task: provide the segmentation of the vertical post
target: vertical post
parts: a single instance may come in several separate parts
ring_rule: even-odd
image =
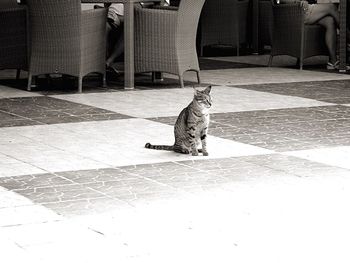
[[[347,57],[346,38],[346,29],[347,25],[346,21],[347,7],[347,0],[340,0],[339,13],[340,11],[340,17],[339,42],[339,59],[340,63],[339,68],[339,72],[346,72],[346,61]]]
[[[124,4],[124,11],[125,15],[124,26],[125,55],[124,62],[125,67],[124,86],[125,89],[134,89],[134,1],[132,0],[126,0]]]

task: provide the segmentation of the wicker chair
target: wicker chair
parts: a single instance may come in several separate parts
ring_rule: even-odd
[[[0,3],[0,69],[17,69],[17,80],[20,76],[20,70],[27,70],[27,38],[26,7],[18,5],[16,0],[1,0]]]
[[[179,7],[140,8],[136,8],[135,15],[135,72],[165,72],[179,76],[181,87],[184,87],[183,74],[187,71],[195,71],[197,74],[198,82],[200,83],[198,58],[196,51],[196,33],[200,14],[205,0],[181,0]]]
[[[272,3],[273,9],[273,40],[271,53],[269,61],[269,66],[271,66],[273,57],[279,55],[289,55],[298,59],[300,68],[301,70],[303,67],[303,60],[309,57],[320,55],[328,55],[328,51],[325,42],[325,31],[320,25],[304,25],[304,13],[299,3],[283,4],[276,4]]]
[[[28,90],[31,89],[32,76],[54,73],[70,75],[78,77],[78,92],[82,92],[82,78],[89,73],[94,72],[103,74],[103,85],[105,85],[106,79],[105,67],[106,49],[106,8],[81,11],[81,0],[27,0],[29,17],[30,39],[30,52],[29,67]]]
[[[239,51],[240,45],[247,42],[247,24],[249,0],[206,0],[202,12],[200,19],[200,28],[201,26],[200,35],[200,55],[203,56],[203,47],[209,45],[228,45],[237,48],[237,55],[239,55]]]

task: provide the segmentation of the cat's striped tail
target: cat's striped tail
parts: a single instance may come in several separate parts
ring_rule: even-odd
[[[149,143],[146,143],[145,146],[145,148],[159,150],[163,150],[172,151],[174,150],[174,146],[172,145],[173,146],[167,145],[153,145]]]

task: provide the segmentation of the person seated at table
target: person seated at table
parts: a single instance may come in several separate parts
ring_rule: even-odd
[[[123,24],[124,20],[124,5],[119,3],[115,3],[113,4],[105,4],[106,7],[108,7],[107,22],[107,55],[106,64],[107,70],[111,70],[116,74],[120,74],[116,67],[115,62],[116,59],[121,56],[124,50]]]
[[[107,69],[112,71],[119,76],[120,73],[116,66],[115,60],[123,54],[124,48],[123,21],[124,23],[124,5],[120,3],[115,3],[111,4],[104,4],[105,7],[108,7],[107,22],[107,44],[108,42],[106,65]],[[140,2],[140,7],[149,7],[155,4],[151,2]],[[168,5],[168,0],[166,0],[164,5]]]
[[[332,70],[339,68],[339,62],[337,58],[336,52],[336,48],[337,28],[339,28],[340,23],[339,18],[339,12],[337,8],[334,4],[330,3],[323,3],[318,4],[305,1],[293,0],[282,0],[281,3],[292,3],[299,2],[304,12],[305,16],[304,23],[308,25],[318,24],[325,28],[325,43],[327,47],[329,54],[329,61],[327,64],[327,69]]]

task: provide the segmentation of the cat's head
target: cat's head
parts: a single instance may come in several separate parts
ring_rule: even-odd
[[[211,86],[209,86],[204,89],[205,90],[199,90],[196,88],[194,88],[194,99],[202,109],[210,109],[212,105],[212,101],[210,93],[211,89]]]

